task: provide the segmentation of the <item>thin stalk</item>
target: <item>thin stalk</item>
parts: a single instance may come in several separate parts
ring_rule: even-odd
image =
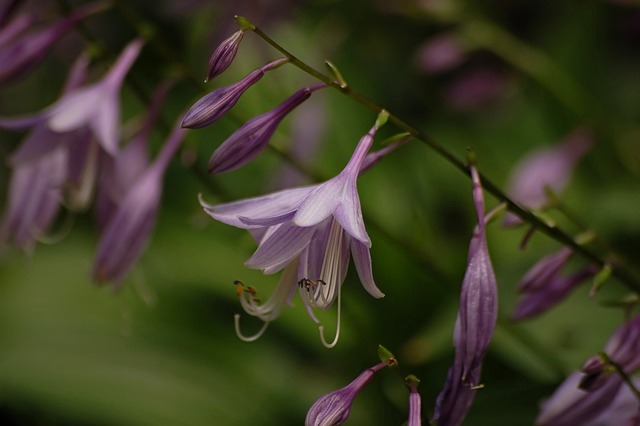
[[[354,90],[349,86],[335,81],[330,77],[308,65],[279,44],[258,28],[254,26],[252,31],[270,45],[284,55],[289,58],[291,64],[377,113],[386,110],[389,114],[389,121],[395,124],[400,129],[426,145],[433,150],[446,161],[466,175],[470,177],[469,169],[466,163],[459,159],[447,149],[433,139],[405,121],[388,109],[384,108],[365,96]],[[527,209],[520,206],[508,196],[495,184],[481,173],[480,178],[483,187],[499,201],[504,202],[509,210],[534,227],[560,243],[571,248],[588,260],[602,267],[608,262],[589,249],[577,243],[571,236],[555,226],[547,224]],[[621,268],[615,268],[612,274],[633,291],[640,291],[640,282],[628,270]],[[244,19],[239,16],[235,19]]]

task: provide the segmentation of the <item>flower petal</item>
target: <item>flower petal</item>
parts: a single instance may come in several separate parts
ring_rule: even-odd
[[[245,263],[247,267],[255,269],[260,269],[267,273],[275,273],[287,264],[307,246],[311,237],[315,231],[315,227],[297,227],[286,223],[278,226],[278,229],[269,236],[261,241],[260,245],[254,254]]]
[[[384,293],[379,290],[374,281],[372,271],[372,264],[370,254],[369,247],[357,240],[353,239],[351,243],[351,251],[356,268],[360,279],[363,286],[368,293],[374,297],[379,298],[384,297]]]

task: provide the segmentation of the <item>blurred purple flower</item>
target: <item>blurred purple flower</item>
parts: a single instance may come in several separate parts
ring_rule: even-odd
[[[305,426],[336,426],[342,424],[348,419],[353,401],[357,395],[374,376],[377,372],[390,364],[390,361],[383,361],[362,372],[357,378],[344,388],[334,391],[323,396],[315,402],[309,410],[306,417]]]
[[[591,424],[596,425],[621,425],[625,423],[589,423],[597,418],[603,416],[608,412],[612,414],[609,409],[619,393],[628,390],[619,376],[612,376],[599,388],[590,392],[579,389],[579,384],[583,376],[581,372],[575,372],[566,379],[547,401],[543,403],[540,412],[535,421],[535,426],[570,426]]]
[[[176,125],[160,153],[152,164],[131,185],[118,208],[113,213],[106,223],[100,239],[93,269],[93,279],[99,283],[109,282],[115,285],[119,284],[140,256],[150,236],[157,213],[161,197],[163,175],[171,159],[180,145],[187,131]]]
[[[620,375],[604,369],[608,362],[613,362],[627,374],[631,374],[640,367],[640,314],[626,322],[615,331],[605,346],[604,351],[608,359],[598,356],[589,358],[584,364],[581,372],[573,373],[542,406],[541,411],[536,420],[536,425],[544,426],[603,425],[629,425],[636,424],[640,410],[640,402]],[[640,382],[634,380],[636,387]]]
[[[55,43],[81,20],[93,14],[103,11],[105,7],[105,3],[94,3],[78,9],[68,16],[41,30],[24,34],[23,28],[32,18],[28,16],[21,18],[16,18],[15,22],[3,29],[0,36],[6,40],[0,44],[0,83],[5,83],[25,75],[43,60]]]
[[[142,40],[135,40],[125,48],[115,64],[102,80],[96,83],[65,92],[58,101],[38,114],[33,116],[8,119],[0,119],[0,127],[16,129],[27,128],[43,121],[54,132],[63,133],[86,128],[90,129],[104,150],[111,155],[115,155],[118,149],[119,135],[119,119],[120,113],[119,96],[120,88],[125,77],[131,66],[137,57],[143,44]]]
[[[452,108],[459,110],[471,110],[485,107],[496,100],[507,90],[508,84],[507,78],[501,73],[488,68],[480,68],[469,71],[466,71],[460,75],[445,89],[444,98],[446,103]]]
[[[271,137],[282,120],[295,108],[307,99],[315,91],[323,88],[327,85],[323,83],[304,88],[295,93],[274,109],[252,119],[247,122],[235,132],[216,149],[209,160],[209,173],[221,173],[234,170],[246,164],[256,157],[267,145]]]
[[[601,355],[596,355],[588,359],[583,366],[581,371],[585,374],[581,381],[579,386],[581,389],[589,391],[598,388],[603,382],[607,380],[613,371],[609,368],[609,363],[614,363],[619,367],[627,374],[633,374],[640,366],[640,314],[633,319],[626,322],[617,329],[607,343],[604,349],[605,357]]]
[[[5,25],[11,18],[13,14],[19,5],[22,0],[6,0],[3,5],[0,6],[0,31],[4,30]]]
[[[213,123],[219,119],[231,109],[237,102],[244,92],[257,82],[263,77],[264,73],[277,67],[287,62],[288,58],[281,58],[253,71],[236,83],[227,86],[221,87],[206,95],[199,100],[187,111],[182,122],[182,127],[191,129],[204,127]]]
[[[462,64],[466,57],[466,50],[457,37],[452,34],[440,34],[428,40],[419,48],[415,58],[416,64],[419,70],[425,73],[432,74],[438,73],[450,70]]]
[[[524,276],[518,287],[521,296],[512,316],[513,320],[520,320],[537,315],[554,306],[567,297],[574,288],[595,275],[597,267],[590,265],[569,276],[560,275],[562,271],[573,254],[573,249],[564,247],[557,252],[543,258],[534,265]]]
[[[264,273],[272,274],[289,265],[271,299],[263,305],[265,310],[256,315],[255,309],[247,310],[249,314],[268,320],[274,319],[285,301],[290,300],[297,284],[306,307],[314,320],[318,323],[309,308],[328,309],[336,298],[340,301],[340,288],[345,278],[351,252],[363,286],[374,297],[383,297],[383,293],[377,288],[373,279],[369,249],[372,244],[365,229],[357,191],[357,178],[363,161],[373,142],[374,135],[381,124],[377,124],[362,138],[350,160],[342,172],[332,179],[321,184],[285,190],[264,196],[220,205],[211,205],[200,201],[205,211],[213,218],[227,224],[251,231],[259,241],[259,247],[246,263],[249,268],[262,269]],[[337,342],[338,334],[333,344],[324,344],[331,347]],[[265,316],[276,311],[276,315]]]
[[[593,144],[593,139],[591,133],[584,129],[576,129],[570,134],[558,145],[550,148],[546,148],[532,152],[525,157],[515,166],[507,186],[507,191],[511,198],[525,207],[534,210],[544,208],[549,202],[546,187],[558,194],[562,192],[568,183],[575,166],[582,156],[587,153]],[[520,224],[521,220],[513,214],[509,214],[505,217],[504,226],[510,226]]]
[[[36,241],[47,232],[55,219],[61,207],[63,195],[62,191],[66,177],[67,157],[65,149],[60,145],[48,155],[29,161],[24,161],[14,166],[8,190],[7,208],[0,224],[0,243],[11,242],[29,253],[33,251]],[[45,128],[35,129],[31,136],[35,138],[43,137],[50,141],[55,140],[55,135]]]
[[[174,82],[169,80],[160,84],[155,91],[148,110],[140,127],[131,140],[115,157],[107,156],[103,161],[99,189],[96,199],[96,212],[98,228],[102,230],[107,220],[122,202],[130,187],[146,170],[150,162],[148,145],[151,133],[161,111],[168,93]]]
[[[480,384],[480,377],[482,362],[491,341],[497,318],[497,290],[495,277],[488,251],[485,232],[484,209],[484,201],[480,179],[476,168],[472,165],[471,172],[473,183],[473,196],[478,222],[470,243],[467,270],[461,287],[460,306],[454,330],[455,361],[449,372],[444,388],[437,399],[434,419],[439,426],[456,426],[462,423],[474,399],[476,390]]]
[[[219,45],[209,59],[209,70],[205,82],[207,82],[226,70],[236,56],[239,46],[244,34],[244,30],[241,29],[237,31]]]

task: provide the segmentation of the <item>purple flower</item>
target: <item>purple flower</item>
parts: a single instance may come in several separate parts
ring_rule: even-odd
[[[220,173],[235,170],[252,160],[266,147],[271,137],[282,120],[295,108],[310,97],[311,93],[326,86],[324,83],[304,88],[295,93],[274,109],[250,120],[236,131],[215,150],[210,159],[208,168],[210,173]]]
[[[513,200],[530,209],[541,209],[548,205],[547,187],[555,193],[561,193],[568,183],[574,168],[579,159],[590,149],[593,143],[591,134],[583,129],[577,129],[565,138],[563,142],[556,146],[535,151],[529,154],[516,165],[507,185],[508,191]],[[520,224],[521,220],[512,213],[505,217],[504,225],[509,226]]]
[[[541,313],[554,306],[566,298],[575,287],[596,274],[597,268],[591,265],[569,276],[560,275],[562,271],[573,254],[573,249],[565,247],[557,252],[543,258],[534,265],[524,276],[518,287],[521,296],[512,316],[513,320],[519,320],[532,317]]]
[[[281,65],[287,62],[288,58],[281,58],[253,71],[236,83],[227,86],[221,87],[206,95],[195,103],[186,113],[182,122],[182,127],[187,128],[201,128],[210,125],[219,119],[231,109],[237,102],[244,92],[257,82],[263,77],[264,73]]]
[[[458,38],[452,34],[441,34],[429,40],[422,45],[416,55],[416,62],[418,67],[421,71],[429,74],[443,72],[454,68],[461,64],[466,58],[466,50]]]
[[[482,361],[490,343],[497,319],[497,294],[496,281],[489,255],[486,240],[484,214],[484,201],[480,179],[476,168],[472,166],[471,171],[473,183],[473,197],[478,219],[478,223],[471,240],[469,251],[467,270],[461,287],[460,306],[454,330],[455,359],[453,367],[449,370],[448,377],[443,390],[437,398],[434,420],[441,426],[461,425],[473,401],[476,389],[480,388],[480,377]]]
[[[357,178],[363,161],[373,142],[374,135],[381,124],[381,119],[360,141],[348,164],[339,175],[321,184],[285,190],[260,197],[219,205],[209,205],[201,200],[202,206],[211,217],[224,223],[251,231],[259,241],[259,247],[246,263],[248,267],[261,270],[270,275],[289,265],[271,299],[263,305],[267,311],[279,313],[283,302],[288,301],[299,284],[301,296],[307,308],[328,309],[336,298],[340,301],[340,289],[346,275],[349,259],[351,253],[363,286],[374,297],[383,297],[383,293],[377,288],[373,279],[369,249],[372,244],[365,229],[357,191]],[[249,314],[262,318],[267,322],[276,316],[263,317],[254,313],[255,309],[246,309]],[[333,343],[324,345],[333,346],[337,342],[338,335]],[[317,321],[309,309],[310,316]]]
[[[627,374],[631,374],[640,367],[640,314],[618,328],[611,337],[604,348],[606,358],[599,356],[589,358],[583,366],[582,371],[572,374],[543,405],[535,425],[545,426],[598,425],[615,425],[634,424],[632,420],[638,421],[640,402],[619,374],[610,374],[605,368],[609,362],[613,362]]]
[[[421,415],[421,399],[420,395],[417,390],[417,385],[411,380],[406,380],[410,389],[409,400],[409,415],[408,419],[407,426],[422,426]]]
[[[22,31],[16,31],[32,18],[29,17],[17,20],[15,25],[2,31],[15,36],[0,44],[0,78],[0,83],[8,82],[24,75],[41,62],[48,53],[53,45],[78,22],[86,17],[104,10],[106,6],[102,3],[97,3],[76,10],[74,13],[39,31],[22,35]]]
[[[59,146],[47,155],[30,161],[21,162],[15,166],[9,185],[7,207],[0,226],[0,243],[11,241],[21,248],[28,252],[32,252],[37,240],[45,234],[55,219],[62,205],[64,180],[66,179],[67,153],[63,147]],[[34,131],[31,137],[46,137],[49,131],[45,128],[41,128]],[[50,140],[55,140],[55,135],[48,135],[53,136]]]
[[[506,90],[508,86],[508,81],[505,75],[495,70],[487,68],[477,68],[477,69],[466,71],[450,84],[446,89],[444,94],[445,102],[451,107],[458,110],[471,110],[485,107],[498,99]]]
[[[583,365],[582,372],[586,374],[582,379],[579,387],[584,390],[591,390],[596,389],[604,383],[613,371],[609,368],[611,363],[615,363],[616,366],[623,370],[625,374],[633,374],[640,366],[640,314],[633,319],[626,322],[616,330],[605,346],[604,351],[604,355],[596,355],[588,359]]]
[[[126,47],[108,74],[100,81],[91,85],[78,88],[64,93],[58,101],[37,115],[33,116],[11,119],[0,119],[0,126],[14,129],[27,128],[43,121],[54,132],[63,133],[86,128],[90,129],[103,149],[111,155],[115,155],[118,149],[119,139],[119,118],[120,114],[119,95],[121,85],[127,73],[138,55],[143,44],[142,40],[135,40]]]
[[[244,30],[240,29],[233,34],[219,45],[213,53],[209,60],[209,70],[205,82],[207,82],[215,77],[225,71],[232,62],[236,55],[241,41],[243,38]]]
[[[383,361],[362,372],[357,378],[344,388],[334,391],[323,396],[315,402],[309,410],[306,417],[305,426],[334,426],[342,424],[348,419],[353,401],[357,395],[379,370],[391,364],[390,361]]]
[[[155,161],[131,185],[121,203],[106,223],[98,247],[93,270],[93,278],[98,282],[110,282],[115,285],[123,279],[141,254],[150,236],[160,202],[162,187],[162,178],[171,158],[175,153],[187,131],[176,126]]]
[[[620,376],[612,376],[599,388],[590,392],[579,389],[578,385],[583,377],[583,373],[577,372],[569,376],[554,393],[551,397],[542,404],[541,410],[535,421],[536,426],[564,426],[587,425],[591,421],[606,413],[619,392],[626,388]],[[624,423],[590,423],[595,425],[600,424],[618,425]]]

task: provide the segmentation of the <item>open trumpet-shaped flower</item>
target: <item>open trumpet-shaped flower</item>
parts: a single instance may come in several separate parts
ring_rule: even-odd
[[[268,274],[275,273],[295,261],[299,261],[297,279],[279,284],[293,289],[299,283],[305,305],[310,308],[328,309],[340,295],[340,287],[345,278],[350,255],[352,255],[361,281],[365,289],[376,298],[384,296],[374,283],[369,250],[371,242],[364,225],[357,189],[357,179],[363,162],[372,144],[375,133],[387,118],[384,114],[377,124],[361,139],[345,169],[332,179],[317,185],[285,190],[259,197],[220,205],[210,205],[201,200],[204,210],[213,218],[227,224],[252,231],[255,235],[259,234],[259,247],[246,263],[248,267],[261,270]],[[276,290],[276,294],[285,294],[287,290]]]

